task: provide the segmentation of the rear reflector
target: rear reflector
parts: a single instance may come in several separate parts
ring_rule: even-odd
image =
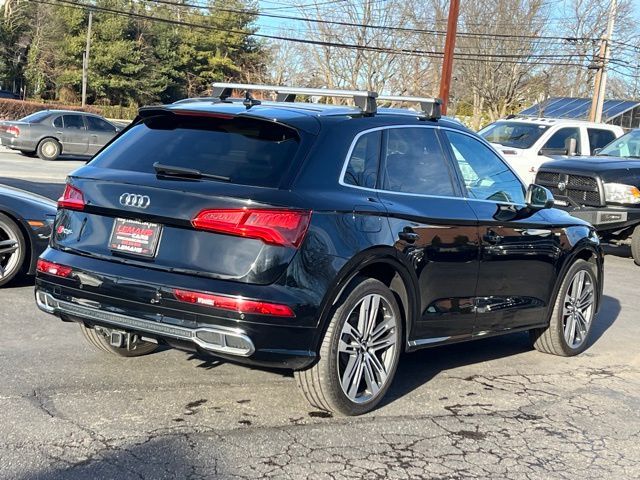
[[[58,208],[62,208],[76,210],[83,210],[85,205],[84,198],[82,192],[78,189],[69,184],[67,184],[64,191],[63,196],[58,199]]]
[[[202,210],[192,221],[192,225],[197,229],[250,238],[259,239],[268,244],[282,246],[298,248],[302,242],[308,228],[311,215],[310,211],[282,209],[235,209],[215,210]]]
[[[211,294],[175,289],[174,294],[179,301],[195,304],[199,304],[216,308],[243,313],[266,315],[284,317],[295,317],[294,313],[290,307],[285,305],[244,299],[242,297],[234,296],[236,297]]]
[[[37,264],[37,271],[60,277],[67,277],[72,273],[72,268],[70,267],[58,264],[42,259],[38,259]]]

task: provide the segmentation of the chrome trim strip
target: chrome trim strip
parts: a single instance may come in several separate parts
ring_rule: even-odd
[[[249,337],[242,330],[219,326],[211,327],[200,327],[194,329],[160,323],[105,311],[97,308],[92,308],[65,301],[55,299],[52,295],[38,290],[35,295],[38,307],[45,312],[54,314],[59,313],[65,313],[78,316],[89,320],[93,320],[125,328],[129,328],[145,332],[157,334],[173,338],[192,342],[205,349],[210,351],[246,357],[252,355],[255,351],[255,346]],[[219,334],[222,345],[207,342],[198,337],[198,333],[206,333]],[[247,348],[240,348],[227,345],[226,337],[233,337],[245,344]]]
[[[449,340],[454,337],[448,336],[444,337],[438,337],[422,339],[412,340],[407,343],[411,347],[430,344],[443,342]]]

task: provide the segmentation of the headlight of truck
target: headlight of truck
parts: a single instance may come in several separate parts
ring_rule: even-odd
[[[624,204],[640,204],[640,191],[637,187],[629,185],[616,183],[605,183],[604,186],[606,202]]]

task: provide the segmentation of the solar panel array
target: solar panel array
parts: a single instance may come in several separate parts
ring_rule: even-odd
[[[520,112],[519,116],[558,118],[565,118],[587,120],[591,106],[591,99],[566,97],[554,97],[535,105]],[[640,105],[640,102],[627,100],[605,100],[603,107],[603,121],[607,122],[616,117]]]

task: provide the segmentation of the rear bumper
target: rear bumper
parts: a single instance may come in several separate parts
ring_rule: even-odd
[[[26,141],[19,137],[8,137],[4,136],[0,138],[2,146],[17,150],[31,151],[35,151],[36,146],[34,142]]]
[[[640,208],[594,208],[584,207],[567,211],[572,215],[590,223],[599,231],[612,231],[627,228],[636,225],[640,223]]]
[[[296,318],[284,318],[222,311],[209,307],[179,302],[171,293],[173,288],[194,289],[193,285],[178,282],[192,281],[193,277],[174,274],[165,274],[132,267],[114,277],[112,269],[122,267],[106,261],[79,257],[50,249],[41,257],[51,261],[74,266],[73,272],[68,279],[38,272],[36,278],[36,302],[40,309],[63,320],[137,333],[178,348],[217,356],[236,362],[258,366],[299,370],[309,366],[316,360],[317,323],[310,321],[317,309],[308,303],[287,302],[295,306]],[[220,282],[200,279],[207,283],[199,289],[216,292]],[[272,300],[278,287],[264,286],[263,290],[268,300]]]

